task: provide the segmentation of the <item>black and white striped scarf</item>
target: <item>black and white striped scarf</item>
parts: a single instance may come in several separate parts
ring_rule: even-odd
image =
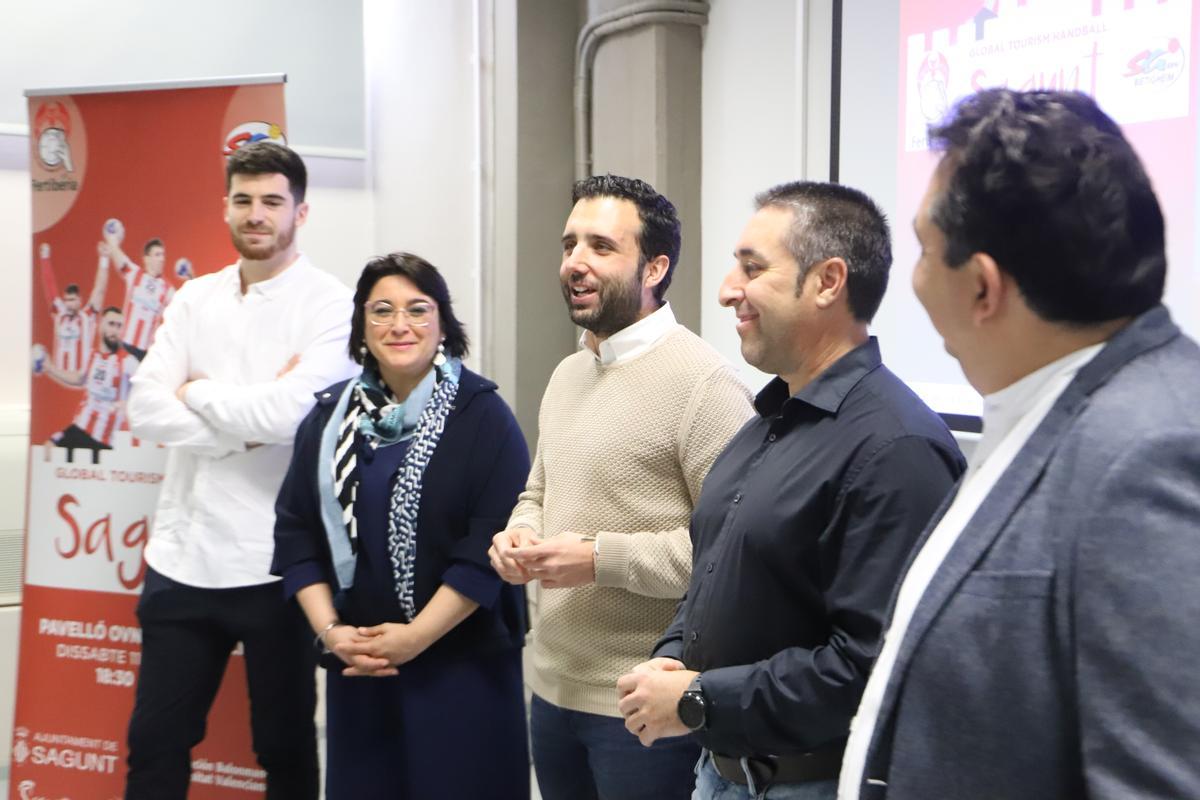
[[[360,477],[356,453],[356,434],[364,436],[371,447],[386,446],[412,437],[393,484],[389,515],[387,545],[397,597],[407,622],[416,615],[413,591],[416,556],[417,523],[424,472],[444,430],[445,422],[457,394],[460,361],[451,358],[445,365],[435,368],[437,384],[414,427],[404,424],[411,416],[382,383],[367,373],[357,381],[339,427],[334,457],[334,491],[343,511],[343,518],[352,552],[357,553],[358,539],[355,505]]]

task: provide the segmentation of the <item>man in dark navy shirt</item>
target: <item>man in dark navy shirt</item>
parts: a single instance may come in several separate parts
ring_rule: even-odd
[[[743,357],[758,369],[778,375],[758,394],[754,416],[712,465],[692,519],[693,571],[688,593],[650,660],[619,680],[618,689],[627,727],[647,745],[659,738],[690,733],[704,746],[696,797],[834,798],[843,745],[879,643],[881,624],[895,583],[920,533],[966,466],[945,424],[881,363],[878,344],[866,331],[885,291],[891,255],[887,222],[873,202],[859,191],[831,184],[793,183],[763,193],[735,251],[736,264],[721,286],[720,303],[735,310]]]

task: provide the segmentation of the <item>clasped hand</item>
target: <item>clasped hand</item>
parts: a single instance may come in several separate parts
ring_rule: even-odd
[[[642,745],[648,747],[661,738],[687,735],[689,731],[679,718],[677,708],[680,699],[698,673],[686,669],[683,663],[673,658],[658,657],[642,663],[617,681],[618,709],[624,718],[627,730],[637,736]]]
[[[341,674],[348,676],[386,677],[398,674],[397,665],[411,661],[430,645],[413,625],[401,623],[385,623],[369,627],[357,627],[342,625],[330,629],[325,637],[328,648],[348,665]]]
[[[567,588],[593,583],[595,579],[594,542],[576,533],[564,532],[547,539],[540,539],[533,530],[525,527],[516,527],[497,533],[488,552],[490,561],[497,574],[507,582],[519,585],[538,579],[544,588]]]

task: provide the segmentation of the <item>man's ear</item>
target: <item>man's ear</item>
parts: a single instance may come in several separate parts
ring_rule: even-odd
[[[815,302],[818,308],[825,309],[833,306],[846,293],[848,274],[848,267],[845,261],[839,257],[834,257],[813,265],[806,276],[805,281],[812,284]]]
[[[652,259],[647,261],[643,270],[642,283],[644,289],[651,289],[655,287],[663,281],[667,275],[670,264],[669,258],[665,255],[659,255]]]
[[[995,318],[1003,311],[1012,287],[1012,281],[989,254],[980,252],[972,255],[964,266],[974,285],[975,293],[971,314],[973,323],[977,326]]]

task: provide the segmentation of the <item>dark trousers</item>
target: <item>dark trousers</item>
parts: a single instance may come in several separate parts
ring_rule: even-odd
[[[689,800],[695,783],[695,769],[701,749],[690,737],[662,739],[647,748],[625,728],[623,719],[559,708],[534,694],[531,707],[531,734],[534,764],[540,793],[545,800]]]
[[[250,700],[252,739],[258,763],[266,771],[268,800],[314,800],[318,797],[319,775],[315,730],[315,655],[310,632],[297,605],[285,601],[279,583],[229,589],[205,589],[182,585],[148,568],[144,590],[137,611],[142,630],[142,658],[128,738],[129,752],[125,800],[181,800],[187,796],[191,767],[190,750],[205,737],[206,721],[232,649],[242,641]]]

